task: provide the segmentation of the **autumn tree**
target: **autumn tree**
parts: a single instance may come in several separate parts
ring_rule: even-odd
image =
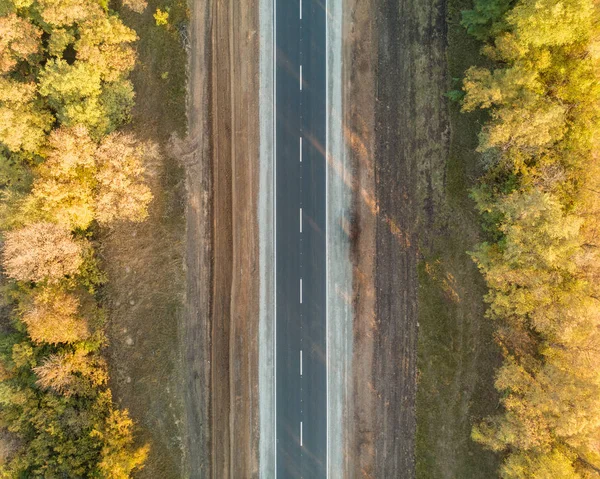
[[[50,355],[38,366],[33,369],[38,378],[37,384],[44,389],[50,389],[65,396],[78,395],[91,395],[97,387],[106,384],[108,377],[106,362],[97,355],[78,348],[74,353],[58,353]]]
[[[83,243],[75,240],[68,228],[51,223],[40,222],[31,224],[20,229],[6,233],[4,248],[2,255],[3,265],[8,276],[21,281],[31,281],[36,282],[46,280],[50,282],[55,282],[66,276],[75,274],[82,262]]]
[[[34,292],[31,303],[24,312],[22,319],[27,326],[27,330],[34,343],[48,343],[52,344],[69,343],[83,340],[89,337],[90,333],[87,321],[80,313],[80,303],[78,298],[71,293],[66,292],[63,288],[55,286],[46,286]]]
[[[46,133],[50,130],[53,120],[52,116],[37,99],[36,85],[32,83],[24,83],[0,77],[0,140],[10,151],[15,152],[23,150],[27,152],[35,152],[39,151],[44,141]]]
[[[109,387],[107,367],[100,351],[106,340],[102,330],[103,314],[94,296],[106,277],[99,269],[92,247],[96,240],[93,222],[138,221],[144,219],[151,196],[144,178],[151,151],[132,136],[112,133],[129,120],[135,94],[129,76],[136,59],[133,43],[138,38],[102,0],[8,0],[0,3],[0,224],[3,231],[2,264],[8,281],[6,297],[15,321],[9,333],[3,332],[0,342],[0,409],[3,428],[9,428],[19,446],[0,466],[0,477],[90,477],[125,478],[142,467],[149,449],[134,447],[133,423],[126,412],[116,409]],[[137,1],[130,5],[139,10],[145,2]]]
[[[16,14],[12,13],[8,15],[0,17],[0,74],[5,74],[11,71],[19,62],[28,60],[40,52],[42,31],[24,18],[18,17]]]
[[[91,18],[103,16],[103,12],[98,2],[91,0],[37,0],[38,7],[43,20],[50,25],[60,27],[67,27],[84,21]]]
[[[144,160],[152,157],[153,153],[149,146],[140,144],[133,136],[122,134],[111,134],[102,141],[97,153],[98,165],[97,182],[97,220],[102,223],[109,223],[115,221],[143,221],[147,216],[147,207],[152,198],[152,194],[144,179]]]
[[[69,28],[64,28],[54,27],[51,32],[48,41],[48,53],[51,57],[62,58],[67,47],[75,42],[75,29]]]
[[[78,60],[95,66],[99,73],[102,80],[108,82],[115,81],[132,71],[135,61],[135,52],[130,44],[138,39],[135,32],[124,25],[118,17],[114,16],[90,18],[79,26],[79,38],[75,44]]]
[[[101,460],[99,464],[99,469],[105,479],[127,479],[131,477],[132,471],[141,469],[147,457],[149,450],[149,446],[147,445],[137,448],[134,447],[133,432],[133,423],[127,411],[112,410],[107,418],[103,428],[93,432],[96,436],[102,438],[104,443],[101,454]]]
[[[84,127],[62,128],[53,132],[49,140],[49,150],[47,160],[38,170],[38,177],[34,183],[32,194],[25,204],[24,216],[34,215],[34,212],[44,212],[45,216],[53,221],[75,228],[86,229],[94,219],[106,224],[116,221],[142,221],[147,215],[147,208],[152,196],[144,178],[145,164],[152,158],[153,150],[135,139],[132,135],[112,134],[103,139],[99,145],[91,138]]]
[[[79,126],[71,129],[63,128],[53,131],[49,138],[48,145],[48,155],[46,160],[37,171],[37,177],[34,183],[32,193],[25,205],[27,211],[43,212],[45,217],[57,223],[73,228],[86,229],[93,220],[95,215],[94,193],[97,145],[90,137],[87,131],[84,127]]]
[[[600,313],[598,309],[600,278],[597,237],[600,232],[598,188],[600,181],[597,152],[600,129],[600,97],[597,4],[591,0],[491,0],[476,0],[474,9],[464,13],[463,22],[472,34],[487,42],[482,51],[493,63],[491,68],[472,67],[465,72],[463,110],[488,109],[490,114],[479,135],[479,148],[487,169],[481,183],[472,193],[489,233],[488,241],[478,246],[473,255],[488,285],[488,318],[495,321],[505,362],[497,373],[495,386],[501,392],[502,412],[483,421],[473,429],[473,438],[488,448],[502,453],[505,459],[499,474],[504,478],[588,478],[600,476],[600,375],[596,369],[600,358]]]

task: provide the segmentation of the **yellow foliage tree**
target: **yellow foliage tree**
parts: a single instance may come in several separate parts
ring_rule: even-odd
[[[28,333],[35,343],[48,343],[52,344],[71,343],[88,338],[90,334],[87,322],[79,313],[79,300],[73,295],[56,286],[48,286],[42,288],[34,293],[32,304],[27,309],[23,315],[22,320],[27,326]]]
[[[49,150],[46,162],[40,166],[31,194],[26,203],[25,208],[30,211],[42,211],[46,217],[57,223],[66,225],[72,228],[87,228],[93,220],[95,212],[93,191],[95,180],[96,161],[95,156],[97,148],[96,144],[89,136],[86,129],[82,127],[69,128],[63,128],[53,131],[49,139]]]
[[[77,350],[72,353],[59,353],[53,354],[46,358],[41,365],[32,369],[38,377],[37,383],[41,388],[50,389],[65,396],[93,394],[94,389],[107,383],[108,377],[106,362],[96,354],[90,354],[82,350]]]
[[[102,223],[109,223],[115,221],[143,221],[147,216],[147,207],[153,197],[144,179],[145,170],[143,160],[152,156],[151,148],[140,145],[133,136],[122,134],[111,134],[103,140],[97,152],[98,168],[97,179],[98,183],[96,200],[98,221]]]
[[[63,27],[82,22],[90,18],[102,16],[104,14],[98,2],[91,0],[36,0],[39,6],[42,19],[47,23],[53,26]]]
[[[0,140],[10,151],[15,152],[23,150],[29,152],[38,152],[45,139],[46,133],[50,130],[53,120],[52,116],[36,98],[36,86],[32,83],[24,83],[0,77]]]
[[[79,38],[75,44],[78,60],[86,62],[94,66],[101,75],[102,80],[109,82],[115,81],[127,74],[132,70],[135,63],[135,52],[130,44],[138,39],[135,32],[123,24],[120,19],[115,16],[93,18],[82,23],[79,27]]]
[[[115,221],[141,221],[146,218],[148,205],[153,197],[144,179],[145,169],[144,163],[153,157],[154,152],[152,148],[138,142],[133,136],[114,133],[104,138],[98,146],[83,127],[57,129],[50,137],[47,161],[38,170],[38,176],[34,183],[32,193],[25,204],[24,216],[34,216],[36,212],[43,212],[46,218],[73,228],[87,228],[94,219],[105,225]]]
[[[503,412],[487,419],[473,429],[473,438],[493,450],[504,452],[504,462],[500,472],[502,478],[600,478],[600,374],[596,368],[600,358],[600,269],[598,256],[600,171],[597,156],[600,134],[600,69],[598,3],[593,0],[475,0],[475,8],[464,15],[463,20],[473,34],[488,42],[482,51],[496,63],[493,68],[469,68],[465,76],[463,110],[490,109],[490,118],[481,130],[479,148],[487,160],[487,173],[473,195],[486,221],[491,241],[481,244],[473,254],[489,286],[487,316],[499,324],[497,338],[505,359],[494,384],[501,393]]]
[[[149,446],[146,445],[136,449],[133,446],[133,422],[130,417],[127,410],[112,410],[106,422],[102,431],[96,430],[92,434],[103,439],[104,445],[101,452],[102,459],[99,464],[99,468],[104,478],[109,479],[129,479],[133,470],[141,470],[149,452]]]

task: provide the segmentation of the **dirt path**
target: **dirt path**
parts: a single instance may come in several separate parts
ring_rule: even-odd
[[[197,0],[192,6],[190,70],[188,111],[190,128],[189,139],[181,147],[186,150],[188,167],[187,182],[188,199],[187,218],[187,304],[184,337],[186,342],[188,449],[191,477],[254,477],[258,470],[258,300],[258,257],[256,209],[258,181],[258,122],[254,120],[258,115],[258,12],[246,1]]]
[[[417,319],[417,274],[419,225],[426,222],[427,210],[436,200],[427,188],[428,177],[443,173],[446,156],[445,135],[446,123],[443,93],[445,89],[445,7],[439,0],[346,0],[349,21],[345,56],[350,69],[346,72],[345,93],[347,138],[351,146],[355,172],[354,273],[355,324],[353,403],[354,420],[348,431],[348,452],[354,459],[348,466],[348,477],[414,477],[416,366],[418,324]]]
[[[210,363],[212,295],[213,252],[212,203],[213,195],[211,125],[209,105],[211,95],[211,27],[212,15],[211,4],[197,0],[192,6],[190,29],[190,48],[188,80],[188,118],[189,138],[187,144],[182,145],[186,168],[186,189],[187,193],[186,212],[186,298],[182,341],[184,345],[185,357],[184,367],[185,371],[186,456],[189,469],[185,477],[209,477],[211,465],[210,449],[211,375]]]

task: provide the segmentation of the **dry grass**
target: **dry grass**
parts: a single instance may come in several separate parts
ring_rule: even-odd
[[[183,136],[186,128],[185,103],[185,80],[186,54],[181,45],[180,28],[187,18],[187,5],[183,0],[150,0],[148,6],[141,15],[124,8],[119,10],[125,22],[136,30],[140,39],[137,45],[139,61],[132,76],[136,92],[136,103],[130,128],[138,137],[158,143],[159,158],[151,168],[150,183],[154,199],[151,205],[149,218],[142,224],[121,226],[102,232],[101,257],[110,282],[102,290],[103,302],[109,317],[108,330],[109,342],[108,355],[113,393],[117,402],[128,409],[138,426],[137,435],[141,443],[150,443],[151,451],[146,466],[137,476],[141,478],[182,478],[183,410],[183,392],[180,323],[183,305],[184,283],[183,259],[185,226],[184,217],[184,173],[176,159],[168,157],[168,141],[173,133]],[[169,26],[157,26],[152,15],[157,8],[169,9]]]

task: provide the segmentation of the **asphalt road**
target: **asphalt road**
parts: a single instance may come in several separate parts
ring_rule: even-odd
[[[276,254],[276,453],[278,478],[299,477],[314,479],[326,477],[327,445],[326,288],[326,10],[326,0],[274,0],[276,4],[275,25],[276,40],[275,79],[276,90],[275,125],[275,186]]]

